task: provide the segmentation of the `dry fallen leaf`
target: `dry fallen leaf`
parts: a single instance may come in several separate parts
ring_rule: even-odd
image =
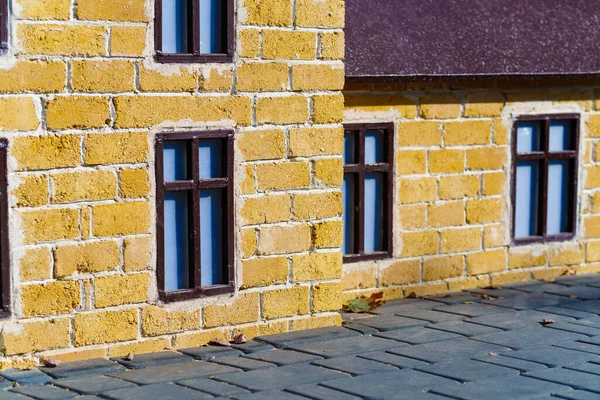
[[[52,368],[56,367],[61,364],[61,361],[57,359],[44,359],[43,358],[42,363],[44,366]]]
[[[348,302],[348,304],[343,306],[343,310],[348,312],[361,313],[365,313],[377,308],[381,306],[387,302],[383,298],[383,292],[377,292],[370,295],[369,297],[363,296],[357,299],[353,299]]]
[[[17,387],[22,386],[17,382],[13,382],[12,385],[13,387]]]
[[[29,371],[33,369],[30,367],[16,367],[15,369],[19,371]]]
[[[542,325],[547,325],[555,323],[555,321],[551,319],[543,319],[542,321]]]
[[[568,296],[572,299],[577,299],[578,297],[574,295]]]
[[[209,344],[214,345],[222,346],[226,347],[230,347],[231,346],[229,342],[223,339],[220,338],[216,338],[209,342]]]
[[[489,352],[488,355],[493,356],[497,356],[498,354],[494,352]]]
[[[471,301],[465,301],[461,304],[475,304],[475,302]]]
[[[489,285],[491,286],[484,287],[484,289],[493,290],[497,290],[502,288],[502,286],[496,285]]]
[[[407,297],[408,298],[416,298],[418,297],[416,293],[415,292],[411,292]]]
[[[578,274],[576,273],[578,272],[571,270],[568,269],[564,271],[560,274],[563,276],[567,276],[567,275],[569,276]]]
[[[244,333],[240,333],[234,337],[234,342],[237,344],[242,344],[247,342],[247,339]]]
[[[440,298],[447,298],[452,296],[449,294],[441,295],[443,294],[436,294],[435,297]]]
[[[123,359],[126,361],[132,361],[134,359],[134,355],[131,353],[130,353],[126,355]]]

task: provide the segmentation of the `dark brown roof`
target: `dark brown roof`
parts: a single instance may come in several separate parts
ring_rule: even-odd
[[[440,77],[574,75],[600,75],[600,0],[346,0],[346,74],[351,81],[372,80],[436,79]]]

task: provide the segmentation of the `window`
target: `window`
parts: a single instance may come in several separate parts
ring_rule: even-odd
[[[195,62],[231,62],[233,58],[234,0],[156,0],[155,7],[155,48],[157,61],[162,62],[190,63]]]
[[[5,54],[8,50],[8,29],[9,17],[8,0],[0,0],[0,55]]]
[[[233,291],[235,282],[233,260],[233,131],[209,131],[203,132],[168,133],[158,134],[156,140],[157,222],[157,273],[159,294],[162,301],[173,301],[219,294]]]
[[[393,199],[392,195],[393,179],[393,124],[353,124],[345,125],[344,146],[344,178],[342,187],[344,232],[342,249],[345,262],[379,259],[392,256],[392,219],[391,208]]]
[[[2,303],[0,310],[0,318],[2,318],[10,316],[11,301],[10,278],[9,243],[8,220],[8,194],[7,187],[8,183],[7,176],[7,153],[8,143],[7,139],[3,138],[0,141],[0,298]]]
[[[579,130],[579,115],[563,115],[525,116],[516,119],[513,129],[512,201],[513,209],[513,237],[515,243],[528,243],[570,239],[574,237],[576,220],[578,162]]]

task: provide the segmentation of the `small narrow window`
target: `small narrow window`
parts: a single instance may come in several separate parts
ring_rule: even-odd
[[[7,188],[8,184],[7,173],[7,153],[8,143],[7,139],[3,138],[0,141],[0,298],[2,303],[0,310],[0,318],[2,318],[10,316],[11,308],[10,272],[8,218],[8,203]]]
[[[6,54],[8,50],[8,34],[9,30],[8,26],[9,22],[9,17],[8,0],[0,0],[0,55]]]
[[[173,301],[219,294],[234,291],[233,242],[233,131],[211,131],[207,132],[166,133],[156,136],[157,224],[158,285],[162,301]]]
[[[579,139],[579,115],[554,115],[518,117],[513,128],[513,236],[515,243],[528,243],[571,239],[575,233],[577,194],[578,147]]]
[[[231,62],[233,54],[233,11],[234,4],[233,0],[156,0],[155,7],[155,47],[157,60],[161,62],[176,62],[180,63],[203,62]]]
[[[345,125],[344,148],[344,177],[342,186],[344,231],[342,248],[345,262],[368,260],[390,257],[392,253],[392,217],[391,213],[393,178],[393,124],[367,124],[355,125]]]

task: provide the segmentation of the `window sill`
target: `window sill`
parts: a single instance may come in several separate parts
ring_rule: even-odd
[[[533,244],[555,242],[561,242],[573,240],[575,237],[575,233],[564,233],[545,237],[537,236],[522,238],[513,238],[511,245],[516,246],[521,246]]]
[[[343,263],[347,264],[348,263],[354,263],[364,261],[372,261],[385,259],[392,258],[391,252],[387,251],[380,251],[382,252],[377,252],[359,255],[360,254],[346,255],[343,256]]]
[[[194,299],[211,297],[223,294],[233,293],[235,289],[234,283],[230,282],[229,284],[216,285],[207,287],[188,289],[173,291],[159,291],[159,299],[166,303],[189,300]]]
[[[161,63],[229,63],[233,62],[233,56],[229,54],[166,54],[158,53],[154,55],[156,62]]]

